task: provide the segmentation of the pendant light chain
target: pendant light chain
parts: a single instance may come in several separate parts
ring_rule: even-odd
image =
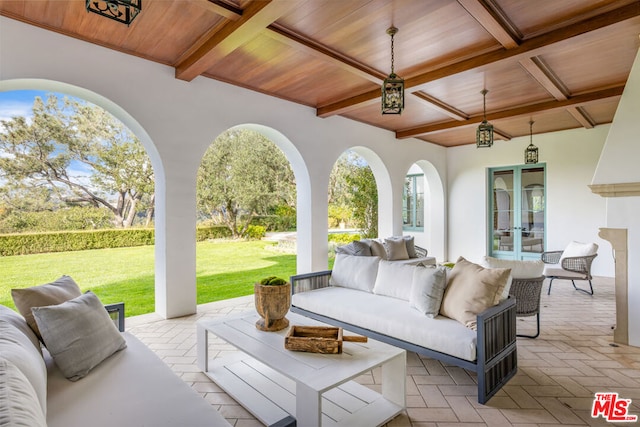
[[[394,71],[394,39],[395,31],[392,31],[390,32],[391,36],[391,74],[395,74]]]

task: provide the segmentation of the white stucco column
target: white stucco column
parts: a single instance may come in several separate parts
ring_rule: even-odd
[[[156,179],[155,255],[155,312],[165,318],[178,317],[195,313],[197,308],[196,275],[196,184],[197,162],[186,160],[176,153],[171,156],[165,155],[165,179]]]

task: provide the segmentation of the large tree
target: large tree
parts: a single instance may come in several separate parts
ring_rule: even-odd
[[[204,155],[198,174],[197,183],[197,200],[200,215],[226,225],[236,238],[245,236],[252,219],[258,215],[265,215],[279,206],[295,207],[296,199],[294,175],[287,159],[278,147],[259,133],[247,130],[230,130],[219,136]]]
[[[329,207],[330,215],[340,216],[339,220],[349,222],[360,230],[364,237],[377,237],[378,209],[378,194],[376,182],[371,169],[363,158],[353,151],[347,151],[337,161],[330,176],[329,193]]]
[[[67,206],[84,206],[103,207],[112,212],[114,225],[118,227],[130,227],[141,208],[151,208],[154,191],[154,176],[150,161],[141,143],[124,125],[100,107],[75,99],[60,99],[51,93],[45,101],[36,96],[32,110],[32,118],[18,117],[1,121],[0,142],[0,176],[4,186],[5,206],[28,205],[25,201],[16,201],[16,195],[39,195],[38,204],[42,209],[56,209]]]

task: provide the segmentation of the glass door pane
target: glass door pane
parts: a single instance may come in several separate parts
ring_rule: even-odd
[[[514,170],[505,170],[501,171],[493,171],[491,182],[493,192],[492,225],[492,233],[493,251],[513,251],[514,245]]]
[[[522,238],[520,252],[528,252],[540,253],[544,251],[545,212],[545,200],[544,169],[543,167],[522,169],[521,174],[521,225]]]

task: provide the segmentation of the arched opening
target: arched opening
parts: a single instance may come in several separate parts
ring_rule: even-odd
[[[421,160],[414,163],[407,172],[405,179],[405,187],[403,193],[403,232],[414,236],[417,244],[428,249],[429,255],[434,257],[438,260],[444,261],[447,259],[446,252],[446,210],[444,186],[437,170],[430,161]]]
[[[196,186],[198,227],[196,249],[197,289],[198,304],[252,294],[254,284],[266,277],[275,276],[286,279],[296,272],[296,183],[290,162],[279,147],[260,132],[240,126],[224,131],[211,144],[202,158],[198,173]],[[264,240],[266,234],[269,241]]]
[[[35,79],[16,79],[2,82],[3,92],[7,93],[15,91],[40,91],[44,93],[52,93],[66,95],[84,101],[107,112],[121,122],[127,129],[133,133],[143,146],[153,171],[153,178],[155,178],[155,206],[162,205],[158,202],[164,199],[164,174],[158,153],[149,136],[138,122],[122,108],[108,99],[92,91],[64,83],[49,80]],[[164,265],[164,260],[161,255],[164,247],[158,242],[163,240],[162,233],[165,215],[163,211],[152,206],[155,216],[154,224],[156,232],[155,239],[155,267],[152,252],[147,259],[150,265],[149,271],[141,273],[150,284],[145,289],[153,295],[154,283],[157,294],[158,287],[158,270],[159,266]],[[117,277],[112,279],[108,279],[109,283],[121,284],[127,280]],[[134,302],[127,311],[128,315],[140,313],[136,311]],[[99,269],[91,273],[96,275],[100,274]],[[95,283],[86,283],[85,286],[95,286]],[[66,272],[55,272],[47,272],[53,274],[62,274]],[[133,218],[122,220],[132,222]],[[141,311],[148,312],[149,308]],[[116,155],[112,151],[109,155]],[[147,298],[153,300],[153,296]],[[156,308],[158,302],[156,297]]]
[[[365,159],[354,151],[346,150],[335,162],[331,172],[328,195],[328,207],[329,213],[328,224],[331,234],[344,233],[346,229],[352,234],[361,238],[375,238],[378,234],[378,192],[375,178],[371,169]],[[346,238],[340,237],[337,241],[342,242],[350,239],[348,235]]]

